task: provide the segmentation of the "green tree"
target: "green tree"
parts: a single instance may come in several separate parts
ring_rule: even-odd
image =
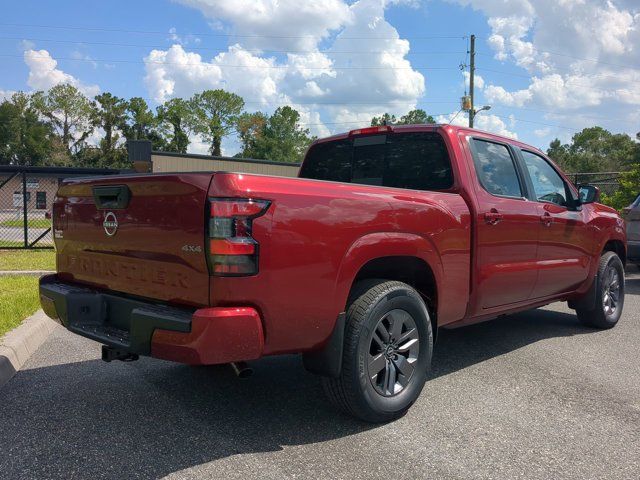
[[[238,154],[237,157],[251,158],[256,155],[256,144],[260,141],[264,134],[264,130],[268,121],[268,116],[261,112],[244,113],[239,116],[237,120],[237,124],[236,128],[241,145],[241,150]]]
[[[253,146],[249,152],[244,152],[250,157],[290,163],[300,162],[308,146],[314,140],[309,135],[309,130],[301,127],[299,123],[300,115],[295,109],[287,106],[279,108],[270,116],[260,134],[253,136]]]
[[[405,115],[400,118],[399,124],[407,125],[414,124],[435,124],[436,122],[432,116],[427,114],[424,110],[420,109],[414,109],[409,112]]]
[[[115,96],[110,93],[104,93],[95,97],[94,112],[93,122],[95,127],[104,130],[104,135],[99,144],[100,152],[103,158],[99,163],[103,166],[108,166],[121,167],[126,161],[127,155],[123,145],[119,144],[120,136],[118,128],[125,123],[126,117],[127,102],[125,100]],[[95,155],[90,156],[93,159]]]
[[[549,147],[547,150],[547,155],[559,165],[563,166],[563,167],[570,163],[567,158],[569,145],[563,145],[560,140],[556,138],[551,142]]]
[[[152,148],[156,150],[160,150],[164,149],[165,143],[158,129],[159,125],[159,119],[149,107],[146,101],[140,97],[132,97],[126,104],[126,108],[124,120],[119,127],[127,140],[150,140],[152,143]]]
[[[213,156],[221,156],[221,140],[230,134],[235,129],[238,117],[241,113],[244,107],[244,100],[238,95],[218,89],[219,90],[207,90],[201,93],[194,95],[190,101],[194,116],[193,120],[193,124],[195,132],[201,135],[205,141],[211,144],[210,151]]]
[[[173,98],[157,108],[157,117],[160,125],[160,129],[165,137],[165,147],[166,151],[181,153],[186,153],[190,142],[189,135],[192,129],[193,119],[193,114],[190,102],[184,100],[180,98]]]
[[[373,117],[371,121],[371,126],[377,126],[392,125],[397,123],[397,120],[395,116],[388,113],[384,113],[384,114],[378,117]]]
[[[61,143],[66,149],[70,157],[79,150],[93,131],[93,107],[88,98],[74,86],[69,84],[60,84],[53,87],[47,92],[38,92],[33,95],[33,103],[41,115],[46,118],[57,133]]]
[[[621,210],[630,205],[637,197],[640,193],[640,162],[634,165],[628,170],[622,173],[619,178],[619,186],[615,192],[611,195],[602,195],[602,202],[619,210]]]
[[[400,125],[419,124],[436,124],[435,120],[432,116],[427,114],[423,109],[415,109],[410,111],[405,115],[401,116],[399,120],[393,114],[385,113],[379,117],[373,117],[371,121],[371,126],[375,126],[392,125],[396,124]]]
[[[18,92],[12,95],[11,99],[3,101],[0,105],[0,164],[25,165],[42,165],[47,163],[53,150],[53,133],[50,125],[44,122],[39,118],[38,111],[34,108],[31,96],[22,92]]]
[[[569,144],[562,145],[558,139],[554,140],[547,151],[548,155],[563,167],[566,171],[574,173],[616,171],[626,170],[636,162],[640,161],[640,151],[637,143],[629,136],[625,134],[613,134],[604,128],[597,126],[586,128],[575,134]]]

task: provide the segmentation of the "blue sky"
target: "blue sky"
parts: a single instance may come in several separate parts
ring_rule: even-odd
[[[376,0],[328,0],[297,2],[290,0],[157,0],[96,2],[76,1],[3,1],[0,19],[0,95],[49,88],[59,82],[72,82],[89,95],[106,90],[122,97],[142,96],[153,105],[174,96],[187,96],[206,88],[226,88],[245,97],[247,110],[273,111],[279,105],[291,103],[303,113],[303,121],[315,134],[324,135],[363,126],[372,115],[388,111],[400,115],[414,107],[422,108],[442,121],[449,121],[457,111],[465,86],[459,65],[465,62],[469,34],[477,35],[477,105],[491,104],[492,109],[479,115],[477,127],[509,135],[543,148],[556,136],[566,142],[575,131],[595,124],[634,135],[640,128],[640,7],[635,0],[566,0],[562,2],[543,0]],[[234,153],[235,142],[231,138],[224,143],[225,153]],[[192,151],[202,151],[204,146],[194,142]],[[454,122],[465,122],[463,113]]]

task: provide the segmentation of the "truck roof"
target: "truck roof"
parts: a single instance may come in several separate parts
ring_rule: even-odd
[[[389,127],[391,132],[407,132],[436,131],[441,130],[450,135],[454,135],[458,132],[465,132],[471,135],[475,133],[479,133],[499,141],[511,143],[519,146],[523,148],[532,149],[537,152],[544,153],[538,148],[519,141],[513,138],[478,129],[456,125],[444,124],[413,124],[411,125],[390,125]],[[364,127],[359,129],[354,130],[319,139],[313,142],[312,146],[318,143],[322,143],[330,141],[342,140],[354,135],[358,130],[363,130],[370,127]],[[375,134],[373,131],[365,134]]]

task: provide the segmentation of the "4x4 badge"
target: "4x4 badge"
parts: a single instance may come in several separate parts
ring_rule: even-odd
[[[105,232],[107,236],[113,236],[116,234],[118,227],[118,222],[116,217],[113,212],[108,212],[105,216],[103,223],[103,227]]]

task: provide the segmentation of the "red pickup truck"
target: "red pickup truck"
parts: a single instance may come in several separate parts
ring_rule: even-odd
[[[621,316],[624,300],[625,226],[615,210],[595,202],[598,192],[592,187],[576,188],[542,152],[521,142],[474,130],[446,125],[368,127],[317,141],[309,149],[297,179],[219,172],[127,176],[68,180],[60,188],[53,207],[53,225],[57,254],[57,274],[40,280],[40,299],[45,312],[75,333],[102,343],[104,360],[131,360],[143,355],[195,365],[243,362],[268,355],[301,353],[307,370],[321,375],[330,401],[347,412],[367,421],[384,422],[401,416],[419,396],[427,377],[438,329],[461,326],[558,301],[568,301],[582,323],[595,328],[612,328]]]

